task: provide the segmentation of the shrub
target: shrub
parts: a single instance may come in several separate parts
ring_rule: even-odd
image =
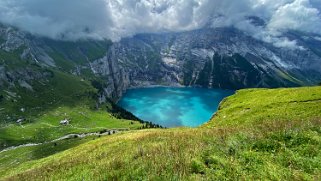
[[[192,159],[191,165],[191,169],[192,173],[199,174],[205,174],[205,168],[204,164],[200,161],[195,159],[193,161]]]
[[[221,160],[219,157],[212,155],[210,156],[205,156],[203,159],[205,164],[208,168],[217,169],[224,169],[225,165]]]
[[[103,134],[107,132],[107,129],[103,129],[105,130],[101,130],[99,133],[99,134]]]
[[[91,81],[92,86],[98,90],[99,92],[103,92],[104,87],[108,86],[106,85],[100,81],[96,80],[92,80],[94,81]]]

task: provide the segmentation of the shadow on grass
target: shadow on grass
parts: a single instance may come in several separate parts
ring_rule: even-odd
[[[55,142],[43,144],[44,145],[35,146],[32,152],[31,160],[35,160],[47,157],[52,155],[69,149],[92,140],[98,138],[97,136],[89,136],[91,137],[81,138],[73,138],[62,140]]]

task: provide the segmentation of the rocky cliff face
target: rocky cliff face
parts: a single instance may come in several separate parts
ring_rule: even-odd
[[[134,87],[148,84],[163,84],[167,85],[180,84],[188,86],[200,86],[212,88],[217,88],[236,89],[248,87],[277,87],[303,85],[308,85],[313,84],[320,80],[321,60],[320,56],[313,51],[308,45],[306,50],[294,50],[283,48],[277,48],[269,44],[256,40],[249,36],[237,30],[229,28],[222,29],[205,29],[181,33],[172,33],[157,35],[139,35],[132,38],[125,39],[113,45],[115,61],[120,65],[128,76],[130,81],[130,87]],[[304,41],[298,42],[304,45]]]
[[[0,85],[3,90],[13,89],[17,87],[24,87],[32,91],[34,83],[44,82],[51,76],[53,70],[63,72],[72,75],[76,75],[84,77],[88,77],[89,80],[95,79],[95,75],[90,66],[92,62],[105,56],[108,49],[111,44],[111,41],[86,41],[86,40],[75,42],[69,42],[57,41],[44,38],[39,38],[13,28],[1,25],[0,28]],[[115,96],[110,94],[109,96]]]
[[[96,60],[91,63],[90,64],[91,69],[94,74],[98,76],[103,78],[103,79],[107,84],[107,85],[103,87],[103,92],[106,93],[101,96],[106,96],[110,98],[117,98],[121,97],[122,94],[130,85],[129,75],[125,72],[124,68],[120,66],[115,55],[115,50],[112,46],[107,54],[107,55],[102,58]]]
[[[152,34],[145,34],[123,39],[119,42],[112,44],[108,41],[92,41],[62,42],[36,37],[9,27],[0,26],[0,86],[25,86],[32,90],[32,82],[50,75],[49,70],[53,69],[80,76],[90,80],[98,80],[102,83],[100,102],[108,97],[117,100],[127,88],[155,85],[188,86],[199,86],[211,88],[237,89],[251,87],[278,87],[304,85],[311,85],[321,81],[321,47],[313,36],[294,33],[288,33],[289,37],[295,40],[306,49],[295,49],[277,48],[270,44],[259,41],[239,31],[232,28],[213,29],[207,28],[193,31],[178,33]]]

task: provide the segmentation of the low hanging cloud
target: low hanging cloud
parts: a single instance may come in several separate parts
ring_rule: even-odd
[[[96,38],[108,37],[112,33],[109,26],[113,26],[113,21],[109,12],[105,1],[101,0],[0,0],[0,22],[18,27],[19,28],[34,34],[48,37],[56,39],[63,39]]]
[[[12,25],[31,33],[56,39],[72,40],[92,38],[93,39],[110,39],[117,41],[124,37],[131,36],[140,33],[149,33],[176,32],[197,29],[205,26],[218,27],[228,27],[232,26],[241,30],[256,38],[273,44],[278,47],[299,48],[295,40],[290,40],[284,36],[284,33],[292,30],[318,34],[321,35],[321,2],[318,0],[237,0],[166,0],[0,0],[0,22],[6,24]],[[255,17],[264,23],[259,24],[252,21],[256,20],[248,17]]]

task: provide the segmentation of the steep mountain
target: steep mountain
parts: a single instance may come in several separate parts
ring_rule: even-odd
[[[277,48],[272,45],[255,39],[233,28],[224,28],[220,29],[204,29],[180,33],[176,33],[140,35],[124,39],[119,42],[112,45],[111,50],[116,62],[125,70],[126,74],[130,81],[130,86],[137,86],[153,84],[180,84],[188,86],[200,86],[212,88],[217,87],[229,89],[236,89],[248,87],[281,87],[288,86],[309,85],[314,84],[320,80],[321,58],[315,49],[320,50],[318,46],[312,46],[305,41],[300,41],[297,43],[307,45],[305,50],[281,48]],[[300,35],[291,34],[292,37],[298,38]]]
[[[87,180],[141,180],[142,178],[168,180],[242,180],[246,179],[293,180],[320,180],[320,124],[320,87],[309,87],[285,89],[256,89],[242,90],[223,101],[218,112],[209,123],[199,128],[158,129],[137,131],[137,129],[156,127],[150,123],[145,123],[113,103],[129,88],[154,85],[178,85],[233,89],[252,87],[286,87],[318,84],[321,79],[321,48],[318,36],[296,32],[289,32],[285,35],[291,40],[296,40],[301,49],[277,48],[271,44],[262,42],[234,28],[213,29],[209,28],[179,33],[143,34],[123,39],[119,42],[84,40],[70,42],[47,39],[26,33],[11,27],[0,25],[0,180],[60,180],[64,179]],[[61,120],[71,124],[61,124]],[[256,20],[258,25],[263,25],[260,21]]]
[[[69,134],[94,134],[101,132],[105,132],[111,129],[115,131],[119,130],[136,129],[140,128],[144,126],[143,122],[131,114],[115,105],[112,101],[106,98],[102,101],[98,101],[101,94],[102,85],[105,85],[104,81],[94,75],[88,66],[89,62],[104,56],[108,47],[112,43],[104,41],[59,42],[47,39],[35,37],[10,27],[1,26],[0,31],[1,40],[0,47],[0,150],[14,146],[28,144],[37,144],[47,142],[61,138]],[[68,125],[62,125],[61,120],[67,120]]]
[[[85,40],[70,42],[52,40],[31,35],[13,28],[2,25],[0,29],[0,52],[1,56],[0,63],[0,86],[10,90],[20,86],[32,92],[34,82],[46,82],[52,75],[52,70],[62,72],[72,76],[76,76],[88,81],[99,90],[99,103],[105,102],[109,98],[115,101],[120,98],[123,92],[128,88],[155,85],[170,85],[199,86],[211,88],[237,89],[255,87],[286,87],[306,85],[313,85],[321,82],[321,48],[315,35],[310,35],[297,32],[289,32],[285,35],[291,40],[296,40],[298,45],[304,47],[304,49],[277,48],[271,44],[260,41],[234,28],[205,28],[198,30],[177,33],[143,34],[128,38],[125,38],[118,42]],[[2,96],[9,96],[4,92]]]

